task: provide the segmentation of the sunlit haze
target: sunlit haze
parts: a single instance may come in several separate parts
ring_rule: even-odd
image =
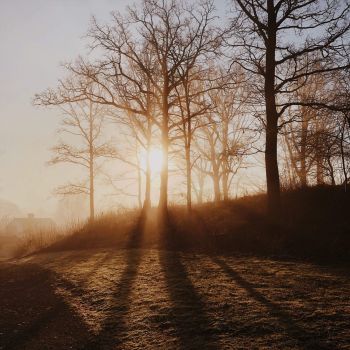
[[[2,0],[0,15],[0,38],[2,45],[0,60],[0,74],[2,83],[0,87],[1,122],[0,135],[0,198],[13,203],[18,207],[22,215],[33,213],[38,216],[60,216],[57,202],[61,199],[54,194],[55,188],[71,179],[80,178],[81,171],[70,165],[61,164],[49,167],[47,163],[52,155],[50,149],[60,139],[56,132],[62,115],[58,109],[40,108],[33,106],[32,101],[35,93],[41,92],[48,87],[55,87],[59,78],[64,77],[65,73],[59,64],[73,60],[79,55],[88,53],[86,35],[92,15],[102,22],[109,21],[111,11],[123,11],[129,1],[95,0],[62,0],[58,1],[34,0],[29,1],[19,0],[8,1]],[[121,203],[128,206],[136,205],[135,198],[131,196],[106,196],[101,188],[97,190],[97,197],[103,197],[97,204],[96,211],[106,211],[112,205],[117,207]],[[158,149],[151,154],[152,172],[159,172],[160,165]],[[117,163],[106,167],[114,167],[114,176],[124,172],[125,164]],[[128,192],[133,194],[135,185],[130,180],[125,186]],[[224,1],[215,1],[220,14],[225,10]],[[248,182],[257,183],[256,176],[252,170]],[[177,200],[183,198],[175,189]],[[81,216],[86,209],[82,209]]]
[[[350,33],[350,0],[0,0],[0,350],[123,350],[320,349],[350,349]]]

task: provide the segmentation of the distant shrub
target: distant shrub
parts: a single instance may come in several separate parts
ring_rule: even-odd
[[[140,211],[136,209],[132,209],[128,210],[124,209],[114,213],[107,213],[98,215],[93,222],[86,222],[75,230],[72,234],[66,235],[45,249],[50,251],[57,250],[70,250],[85,249],[98,248],[122,245],[126,242],[128,234],[139,216]]]
[[[70,236],[82,227],[83,223],[78,221],[76,222],[71,222],[66,225],[59,227],[53,227],[49,229],[45,229],[29,231],[22,236],[16,239],[16,243],[11,254],[15,257],[19,257],[34,253],[42,250],[53,245],[61,240]]]

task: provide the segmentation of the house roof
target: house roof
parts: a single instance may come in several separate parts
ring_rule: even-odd
[[[56,223],[50,218],[14,218],[10,223],[10,224],[15,223],[19,223],[25,225],[29,224],[44,225],[53,225]]]
[[[14,218],[7,226],[7,231],[14,231],[17,233],[23,232],[24,231],[36,229],[37,230],[44,229],[48,229],[52,228],[56,226],[55,222],[50,218],[36,218],[32,216],[30,216],[26,218]]]

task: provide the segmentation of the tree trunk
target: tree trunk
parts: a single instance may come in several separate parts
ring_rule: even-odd
[[[228,177],[228,173],[227,169],[224,169],[222,176],[222,180],[223,196],[224,201],[228,201],[229,199],[229,192]]]
[[[190,144],[188,144],[185,149],[186,163],[187,190],[187,207],[188,211],[191,211],[192,207],[192,178],[191,165],[190,148]]]
[[[151,206],[151,173],[150,154],[151,148],[152,128],[150,118],[148,118],[147,134],[146,157],[146,164],[145,185],[145,197],[143,207],[144,210],[149,209]]]
[[[348,179],[346,165],[344,151],[344,137],[346,124],[346,120],[344,117],[344,121],[342,127],[340,144],[341,154],[342,163],[342,167],[344,178],[344,191],[347,192]]]
[[[316,121],[316,131],[315,146],[316,156],[315,154],[316,162],[316,179],[317,185],[323,185],[324,183],[324,176],[323,163],[324,159],[322,154],[323,152],[323,145],[321,145],[321,139],[320,134],[322,129],[317,120]]]
[[[162,161],[161,178],[160,189],[159,208],[163,211],[167,211],[168,199],[168,146],[169,148],[168,134],[167,130],[162,130]]]
[[[323,168],[322,164],[322,160],[320,156],[318,155],[317,154],[316,165],[316,179],[317,185],[323,185],[324,183]]]
[[[213,172],[212,176],[214,191],[214,200],[215,202],[219,202],[221,198],[220,185],[220,181],[219,170],[215,167],[213,167]]]
[[[198,204],[202,204],[203,203],[203,199],[204,185],[204,180],[200,179],[199,183],[198,184],[199,188],[198,193]]]
[[[140,210],[142,207],[142,185],[141,181],[142,181],[141,171],[140,164],[138,164],[137,173],[138,192],[138,205]]]
[[[150,160],[149,149],[147,152],[146,168],[145,183],[145,196],[144,200],[143,209],[149,209],[151,206],[151,169]]]
[[[275,75],[276,63],[275,59],[276,41],[276,17],[274,9],[274,0],[267,0],[268,18],[268,36],[266,48],[266,61],[265,84],[266,121],[266,136],[265,159],[267,190],[268,213],[271,219],[278,219],[280,212],[280,183],[278,166],[277,149],[278,127],[278,116],[275,97]]]
[[[93,124],[92,107],[92,103],[90,100],[89,107],[89,184],[90,182],[89,189],[89,193],[90,215],[90,222],[94,221],[95,212],[94,214],[94,160],[93,133],[93,129],[94,125]]]
[[[142,175],[140,159],[139,152],[138,142],[136,136],[135,137],[136,144],[135,147],[136,153],[135,151],[137,166],[137,183],[138,191],[137,195],[138,201],[138,206],[140,210],[142,207]]]
[[[331,157],[330,155],[328,158],[327,156],[327,161],[329,169],[329,174],[331,181],[331,183],[334,187],[336,184],[334,173],[334,168],[332,164]]]
[[[162,108],[163,116],[161,130],[162,157],[162,161],[161,178],[160,187],[159,208],[161,212],[167,214],[168,204],[168,159],[169,137],[169,125],[168,127],[169,116],[168,93],[167,82],[165,82],[165,87],[163,91],[162,104]]]
[[[308,127],[308,116],[306,115],[307,111],[305,108],[302,108],[302,124],[301,135],[300,156],[300,168],[299,175],[302,188],[307,186],[307,178],[306,159],[306,155]]]
[[[323,164],[322,165],[323,161],[321,154],[321,147],[319,141],[319,136],[317,131],[316,142],[316,181],[317,185],[323,185],[324,183]]]
[[[229,187],[228,183],[229,179],[229,163],[228,165],[229,159],[229,145],[228,141],[229,135],[229,118],[226,114],[226,113],[224,114],[222,123],[223,123],[222,152],[222,160],[221,164],[222,170],[222,180],[223,198],[226,202],[229,198],[229,193],[228,195],[229,190],[228,187]]]
[[[94,176],[93,171],[94,173],[93,164],[93,159],[92,162],[90,164],[90,182],[89,197],[90,205],[90,222],[93,222],[95,214],[94,213]]]
[[[205,178],[203,175],[203,173],[199,173],[198,175],[192,184],[192,187],[196,196],[196,200],[198,204],[202,204],[203,202],[204,184]],[[200,171],[199,169],[198,171]]]
[[[265,160],[266,172],[267,188],[268,210],[269,214],[273,217],[279,216],[280,202],[280,186],[278,166],[277,151],[277,121],[271,120],[267,122],[266,133],[266,141]]]
[[[187,125],[187,133],[185,133],[185,147],[186,165],[187,187],[187,210],[190,212],[192,208],[192,176],[191,155],[191,151],[192,131],[191,114],[190,105],[189,86],[188,75],[188,71],[184,81],[184,85],[186,100],[185,98],[186,103]]]

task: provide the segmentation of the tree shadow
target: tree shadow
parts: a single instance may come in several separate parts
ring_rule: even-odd
[[[141,247],[147,216],[146,218],[146,213],[142,213],[135,224],[129,235],[128,241],[125,246],[125,257],[126,265],[118,282],[111,296],[112,303],[104,320],[100,330],[97,335],[90,339],[81,346],[81,349],[89,349],[93,350],[98,349],[113,349],[123,342],[123,337],[127,333],[126,317],[129,311],[131,302],[131,293],[137,275],[141,260],[142,254],[140,249]]]
[[[190,212],[186,212],[183,208],[170,208],[169,213],[163,213],[163,217],[160,217],[160,225],[163,231],[162,238],[159,245],[165,244],[167,249],[176,250],[204,252],[211,254],[222,252],[234,251],[247,254],[257,253],[266,254],[273,251],[275,244],[271,243],[279,240],[280,236],[280,228],[274,224],[268,222],[262,212],[257,209],[253,209],[246,205],[240,204],[229,205],[228,203],[219,203],[216,207],[194,208]],[[169,228],[169,222],[174,226]]]
[[[0,291],[1,304],[0,309],[0,340],[1,348],[11,350],[11,349],[38,348],[54,348],[61,349],[76,348],[80,346],[80,342],[86,338],[89,333],[88,329],[81,318],[55,293],[55,288],[56,282],[59,278],[53,271],[41,268],[40,265],[32,264],[10,266],[1,272],[1,281],[2,287]]]
[[[57,285],[64,288],[64,289],[69,291],[70,294],[76,297],[79,297],[85,294],[85,289],[88,285],[91,278],[93,278],[101,266],[102,266],[107,262],[113,258],[114,252],[111,251],[104,253],[104,255],[98,258],[96,258],[91,266],[89,266],[89,270],[81,276],[81,281],[78,275],[78,281],[73,282],[71,278],[66,278],[62,275],[58,276],[57,281]],[[76,269],[81,270],[81,263],[85,263],[87,260],[91,259],[91,255],[85,259],[80,259],[73,264],[71,264],[73,270]]]
[[[95,260],[93,264],[89,269],[89,270],[90,271],[85,274],[84,275],[84,281],[83,286],[86,286],[91,277],[98,271],[99,267],[103,266],[103,265],[113,257],[113,251],[109,251],[109,252],[104,253],[104,255]]]
[[[166,217],[160,222],[161,235],[163,236],[163,244],[159,250],[159,257],[161,266],[165,279],[167,289],[172,306],[169,315],[170,323],[175,330],[181,349],[217,349],[215,333],[215,330],[205,312],[205,305],[200,296],[195,289],[180,258],[178,251],[167,251],[166,249],[174,238],[176,228],[169,212]]]
[[[211,257],[212,261],[220,267],[228,277],[230,277],[233,281],[247,292],[250,297],[267,308],[271,316],[276,318],[292,340],[293,338],[298,347],[303,349],[326,350],[336,350],[334,346],[330,347],[323,344],[317,339],[318,334],[310,333],[301,326],[286,312],[277,304],[267,299],[264,295],[254,288],[252,284],[245,279],[236,271],[232,268],[223,260],[217,257]]]

